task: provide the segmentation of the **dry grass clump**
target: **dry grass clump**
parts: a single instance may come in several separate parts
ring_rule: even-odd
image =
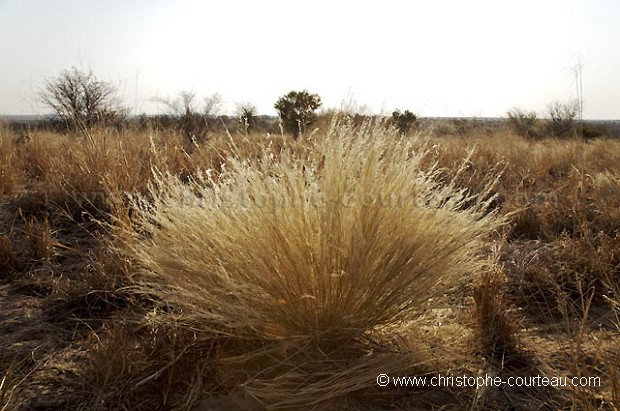
[[[77,143],[80,141],[76,139],[69,140],[69,136],[64,136],[50,132],[39,131],[31,133],[28,140],[25,140],[21,146],[17,149],[17,154],[23,161],[23,171],[26,177],[28,188],[38,188],[36,183],[40,183],[45,176],[49,174],[52,162],[55,159],[63,156],[65,152],[64,145],[70,141]]]
[[[22,182],[21,163],[20,159],[17,155],[15,145],[15,138],[10,134],[8,130],[0,125],[0,196],[15,193],[19,188]]]
[[[192,332],[171,326],[155,326],[147,324],[140,327],[135,327],[135,321],[125,319],[123,322],[107,326],[96,335],[92,335],[86,345],[89,351],[89,366],[85,368],[82,377],[89,392],[88,399],[83,405],[85,409],[102,410],[125,409],[140,410],[167,409],[190,410],[206,389],[213,389],[216,377],[213,373],[215,352],[220,348],[214,344],[216,340],[196,340]]]
[[[151,149],[148,139],[141,135],[136,135],[134,140],[125,140],[120,137],[104,132],[96,132],[88,139],[82,139],[76,142],[74,137],[66,138],[60,145],[63,154],[52,157],[44,170],[41,183],[44,187],[44,191],[47,201],[70,211],[75,215],[84,209],[92,213],[98,210],[107,211],[106,201],[110,195],[118,196],[124,191],[131,192],[145,188],[150,172],[150,167],[154,166],[155,156]]]
[[[620,401],[620,319],[617,302],[617,292],[614,299],[610,299],[611,307],[603,307],[594,301],[595,293],[590,289],[584,289],[579,301],[564,300],[565,314],[560,320],[560,327],[556,329],[553,341],[555,346],[544,362],[545,369],[552,375],[564,375],[581,378],[590,380],[589,384],[565,387],[564,391],[571,409],[590,410],[616,410]],[[559,324],[549,320],[550,329]]]
[[[517,327],[515,321],[508,316],[508,305],[504,297],[502,288],[506,280],[504,272],[499,270],[485,272],[481,274],[474,285],[473,296],[475,303],[475,318],[477,322],[477,329],[478,344],[485,357],[505,363],[523,359],[523,354],[518,348],[519,343],[516,335]]]
[[[31,257],[37,260],[47,259],[53,256],[54,252],[54,246],[56,242],[54,239],[54,234],[47,218],[40,222],[33,219],[27,222],[25,229],[26,236],[29,240]]]
[[[314,403],[376,385],[370,375],[408,369],[411,362],[389,353],[397,347],[387,342],[395,338],[384,331],[417,317],[430,297],[490,265],[484,254],[498,220],[486,212],[488,201],[469,196],[448,181],[437,182],[437,173],[422,168],[423,155],[408,141],[381,126],[353,128],[345,124],[335,124],[323,138],[316,137],[305,153],[285,147],[280,152],[268,148],[254,158],[232,158],[217,178],[207,171],[184,184],[168,173],[159,174],[147,197],[134,198],[136,239],[127,250],[144,270],[144,290],[178,312],[177,320],[196,333],[196,339],[224,338],[230,340],[222,357],[227,365],[221,378],[229,388],[242,388],[252,397],[271,406],[297,406]],[[351,371],[360,367],[366,370],[357,374]]]
[[[6,368],[0,368],[0,410],[2,411],[16,409],[20,406],[15,395],[22,378],[20,367],[20,364],[13,360]]]
[[[515,272],[511,286],[514,298],[524,301],[524,307],[529,310],[538,309],[547,314],[558,315],[565,314],[566,301],[577,302],[586,294],[591,296],[596,304],[608,305],[610,298],[617,298],[620,282],[618,278],[620,267],[619,236],[611,237],[603,233],[593,234],[586,232],[574,237],[564,234],[555,241],[545,245],[541,244],[536,252],[527,258],[528,263]]]

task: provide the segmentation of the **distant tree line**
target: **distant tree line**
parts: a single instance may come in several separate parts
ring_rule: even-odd
[[[84,71],[74,67],[48,80],[40,94],[42,102],[54,111],[56,121],[67,129],[85,131],[96,125],[117,125],[127,123],[128,109],[122,105],[116,97],[117,89],[111,83],[100,80],[90,71]],[[165,107],[166,114],[148,117],[142,116],[137,119],[139,123],[146,123],[177,128],[189,139],[203,140],[209,131],[225,118],[219,115],[221,95],[214,94],[203,99],[202,106],[198,102],[196,92],[183,90],[172,98],[163,98],[159,97],[152,99]],[[296,138],[305,132],[308,126],[317,119],[316,111],[322,104],[319,96],[305,91],[292,91],[278,99],[274,106],[278,112],[282,128]],[[242,131],[248,133],[265,127],[257,113],[256,106],[248,102],[237,104],[235,116]]]
[[[305,134],[318,117],[317,110],[322,104],[320,96],[306,91],[291,91],[277,99],[274,106],[278,114],[278,121],[274,122],[267,116],[258,116],[256,106],[249,102],[238,103],[233,116],[220,115],[222,100],[220,95],[215,93],[200,100],[194,91],[183,90],[173,97],[151,99],[163,105],[165,113],[155,116],[128,116],[130,110],[123,105],[117,96],[118,88],[109,82],[98,79],[92,72],[73,67],[46,81],[40,93],[41,101],[55,112],[50,124],[57,129],[86,132],[93,126],[106,126],[123,127],[130,125],[141,127],[174,128],[191,140],[204,140],[210,132],[223,129],[240,131],[246,134],[258,131],[277,132],[281,129],[296,138]],[[539,138],[545,136],[560,138],[578,136],[589,139],[602,135],[604,130],[587,124],[581,118],[583,101],[571,103],[553,103],[548,106],[546,118],[540,119],[537,113],[516,107],[507,112],[507,121],[515,133],[526,138]],[[404,135],[420,129],[420,117],[410,111],[396,109],[386,123]],[[457,131],[471,128],[465,120],[454,118],[452,127]],[[357,124],[370,116],[357,114],[350,116]]]

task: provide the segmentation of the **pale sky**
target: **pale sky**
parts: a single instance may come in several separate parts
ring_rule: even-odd
[[[572,69],[580,59],[584,64],[582,79],[586,118],[620,119],[620,0],[435,0],[331,1],[255,0],[203,1],[189,0],[0,0],[0,114],[44,114],[49,111],[39,103],[37,95],[45,80],[72,66],[93,70],[96,76],[119,86],[120,96],[133,111],[155,113],[159,108],[151,98],[172,96],[181,90],[193,90],[200,97],[219,92],[224,100],[223,114],[232,113],[237,102],[252,102],[261,114],[276,115],[273,106],[278,97],[292,90],[308,90],[321,96],[325,107],[338,107],[347,99],[380,113],[405,108],[424,116],[503,116],[513,105],[542,112],[551,101],[565,102],[577,97]]]

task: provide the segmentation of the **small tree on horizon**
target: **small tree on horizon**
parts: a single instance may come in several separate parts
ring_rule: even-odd
[[[534,128],[537,122],[537,113],[534,111],[527,111],[521,108],[515,107],[507,112],[508,118],[509,123],[517,135],[525,138],[534,137]]]
[[[54,110],[57,116],[69,127],[85,130],[97,123],[107,120],[117,120],[125,117],[126,111],[115,99],[117,88],[110,83],[97,79],[92,71],[83,71],[75,67],[68,70],[64,70],[57,76],[46,81],[44,88],[40,93],[41,101]]]
[[[175,97],[153,97],[152,101],[163,104],[168,112],[167,116],[171,117],[173,121],[186,138],[191,139],[197,139],[201,140],[206,138],[207,128],[207,110],[214,111],[219,103],[218,96],[209,107],[209,102],[205,98],[204,116],[201,112],[195,91],[191,90],[180,90]]]
[[[550,119],[549,127],[552,135],[558,138],[566,137],[575,133],[576,129],[575,119],[577,118],[579,109],[579,104],[577,100],[569,103],[552,102],[548,107],[548,111]]]
[[[316,118],[315,110],[319,108],[322,103],[319,94],[311,94],[306,90],[301,91],[292,91],[278,99],[274,106],[278,112],[280,118],[282,122],[284,129],[292,134],[295,139],[301,134],[304,133],[306,129]]]
[[[219,116],[222,103],[222,97],[220,93],[215,92],[210,95],[204,97],[203,100],[204,101],[203,110],[205,117],[210,118],[215,118]]]
[[[236,107],[236,115],[244,130],[247,135],[254,129],[256,121],[256,116],[257,110],[256,106],[251,103],[247,102],[238,103]]]
[[[408,110],[402,112],[399,110],[395,110],[392,114],[392,121],[395,127],[398,129],[401,134],[407,134],[411,129],[414,126],[418,123],[418,116]]]

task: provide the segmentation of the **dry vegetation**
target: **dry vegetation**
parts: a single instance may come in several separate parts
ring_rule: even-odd
[[[473,409],[554,409],[613,410],[620,405],[620,140],[539,139],[530,141],[499,128],[472,127],[454,136],[441,125],[407,138],[381,123],[354,127],[343,120],[323,124],[315,133],[296,141],[287,135],[215,135],[197,144],[170,130],[93,130],[85,136],[38,132],[20,138],[6,127],[0,129],[0,346],[0,409],[200,410],[219,409]],[[375,377],[379,374],[404,375],[583,376],[601,376],[602,387],[584,388],[527,387],[413,388],[378,387]]]

